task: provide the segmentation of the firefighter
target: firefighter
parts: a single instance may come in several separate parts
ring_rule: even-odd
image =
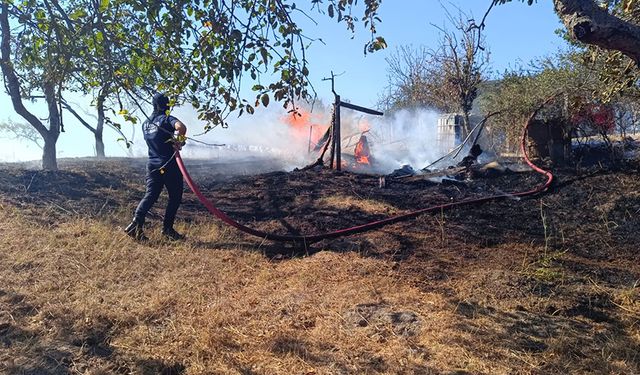
[[[135,211],[133,221],[124,229],[127,234],[137,240],[146,240],[143,230],[146,215],[158,199],[163,187],[166,187],[168,194],[168,203],[164,214],[162,234],[167,238],[173,240],[183,240],[185,236],[177,232],[173,227],[177,211],[181,203],[183,191],[183,178],[174,156],[183,146],[187,128],[182,122],[169,114],[169,98],[161,92],[153,96],[153,113],[142,125],[143,134],[148,148],[148,157],[146,179],[146,192]]]

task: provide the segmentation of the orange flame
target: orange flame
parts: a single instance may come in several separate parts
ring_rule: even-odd
[[[309,140],[309,136],[311,136],[311,142],[315,145],[324,134],[329,126],[325,124],[322,124],[323,119],[321,114],[313,113],[301,108],[297,108],[297,113],[295,112],[288,113],[283,119],[286,124],[290,127],[296,139],[306,142]]]
[[[363,164],[370,165],[370,150],[366,136],[362,135],[356,145],[354,152],[355,159],[357,164]]]

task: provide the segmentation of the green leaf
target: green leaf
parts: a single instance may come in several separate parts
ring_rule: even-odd
[[[231,32],[230,37],[233,39],[237,41],[241,40],[243,35],[241,31],[237,29],[235,29]]]
[[[267,52],[266,48],[261,48],[260,51],[260,53],[262,57],[263,61],[265,65],[268,64],[269,57],[268,54],[268,50]]]
[[[100,4],[99,8],[100,12],[103,12],[107,10],[109,6],[110,0],[100,0]]]
[[[75,10],[69,15],[69,18],[72,20],[77,20],[77,19],[85,17],[87,14],[85,10],[81,8],[79,8]]]
[[[261,98],[261,102],[264,107],[267,107],[269,104],[269,95],[265,93],[266,94],[263,94]]]

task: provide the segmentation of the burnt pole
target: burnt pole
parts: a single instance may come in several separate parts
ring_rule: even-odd
[[[334,140],[336,159],[336,170],[341,171],[341,127],[340,104],[340,96],[335,94],[335,126],[334,130],[335,142]]]
[[[334,168],[339,171],[341,170],[341,153],[340,130],[340,96],[336,93],[335,88],[335,79],[336,75],[331,70],[331,77],[322,79],[331,81],[331,89],[334,96],[333,112],[332,125],[332,139],[330,159],[330,164],[331,168]],[[335,162],[335,168],[334,165],[334,160]]]
[[[336,119],[336,107],[337,107],[334,102],[333,108],[333,112],[331,122],[330,132],[331,136],[329,140],[330,144],[330,157],[329,164],[330,168],[334,168],[335,152],[335,131],[336,125],[335,127]]]

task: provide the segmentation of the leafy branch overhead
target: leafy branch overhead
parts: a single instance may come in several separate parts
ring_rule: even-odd
[[[565,26],[570,37],[579,42],[609,50],[618,51],[632,59],[636,65],[640,65],[640,26],[638,22],[638,0],[553,0],[554,8],[556,12]],[[493,4],[505,4],[514,0],[493,0]],[[519,0],[530,5],[538,0]]]
[[[305,52],[314,39],[304,34],[298,24],[299,19],[312,17],[290,0],[169,0],[165,1],[133,0],[73,0],[69,1],[1,0],[0,27],[2,32],[1,65],[5,85],[15,111],[35,129],[44,140],[43,166],[48,169],[56,169],[56,144],[59,134],[64,131],[63,112],[69,109],[63,106],[64,95],[74,91],[92,96],[98,113],[96,125],[87,126],[99,139],[104,124],[119,127],[106,113],[120,114],[132,123],[145,116],[145,103],[153,91],[165,91],[177,102],[188,102],[198,109],[200,118],[207,121],[209,127],[224,124],[229,113],[254,113],[255,107],[279,101],[286,107],[292,106],[297,99],[312,96],[313,89],[308,80],[309,70]],[[306,10],[331,14],[353,31],[359,21],[371,32],[371,40],[365,46],[365,51],[372,52],[386,47],[383,37],[376,36],[380,0],[366,0],[359,6],[355,0],[310,0]],[[44,121],[30,112],[23,100],[45,100],[48,113]],[[353,14],[358,10],[363,15],[360,19]],[[248,94],[241,88],[253,88]]]
[[[635,87],[640,77],[640,2],[636,0],[553,0],[554,8],[566,28],[566,36],[569,41],[588,48],[585,58],[598,72],[603,87],[595,94],[605,101],[609,101],[615,96],[623,93],[628,94],[630,90],[635,92]],[[504,4],[513,0],[493,0],[493,4]],[[519,0],[530,5],[536,1],[530,0]]]
[[[306,35],[298,25],[296,17],[310,17],[292,1],[270,0],[210,1],[190,1],[185,5],[183,1],[171,1],[153,4],[146,12],[144,21],[134,25],[134,34],[142,45],[141,52],[132,62],[132,66],[144,69],[151,68],[159,89],[189,102],[198,109],[200,117],[212,126],[223,124],[229,113],[236,111],[240,115],[244,113],[253,113],[259,105],[267,106],[272,100],[282,102],[285,107],[291,106],[297,99],[311,96],[314,92],[308,80],[309,68],[305,51],[314,39]],[[371,31],[371,40],[366,46],[367,51],[374,51],[385,47],[384,39],[375,36],[378,19],[377,12],[380,1],[367,0],[365,4],[362,21]],[[330,0],[325,4],[329,16],[333,15],[340,22],[344,22],[349,30],[355,31],[355,24],[360,20],[353,16],[355,2],[351,0]],[[311,10],[322,11],[323,1],[311,0]],[[244,94],[242,87],[250,87],[254,93],[251,98]],[[144,1],[137,1],[139,8],[149,7]],[[248,86],[245,81],[253,82]]]
[[[22,77],[42,73],[59,80],[63,90],[80,90],[113,99],[118,111],[124,107],[123,98],[140,101],[152,91],[165,91],[182,101],[186,100],[199,109],[200,117],[213,125],[223,124],[229,112],[253,113],[256,106],[269,104],[274,99],[289,107],[296,99],[311,96],[312,88],[308,80],[309,68],[305,52],[314,39],[306,35],[298,25],[300,18],[312,17],[291,0],[188,1],[172,0],[160,2],[144,0],[78,0],[69,2],[24,0],[10,3],[8,7],[14,25],[19,25],[15,38],[16,70]],[[365,0],[360,19],[356,16],[357,0],[311,0],[306,10],[327,13],[354,33],[358,22],[362,22],[371,34],[371,40],[364,46],[367,53],[386,47],[384,39],[376,35],[376,25],[380,22],[378,11],[381,0]],[[27,82],[23,92],[39,91],[38,83]],[[253,88],[254,97],[250,99],[242,92],[243,87]],[[243,81],[254,81],[248,87]]]
[[[195,28],[192,33],[197,36],[193,47],[194,55],[184,64],[190,66],[189,70],[194,73],[190,78],[189,99],[195,107],[200,107],[202,118],[216,124],[223,123],[225,114],[234,111],[253,113],[255,107],[270,104],[270,97],[288,107],[298,98],[312,96],[312,88],[308,80],[309,69],[305,51],[313,39],[305,35],[296,23],[295,16],[308,16],[295,3],[283,1],[241,1],[208,8],[207,13],[202,9],[194,9],[192,27],[205,19],[205,30]],[[352,15],[354,2],[350,0],[331,0],[326,3],[328,15],[337,17],[338,22],[344,22],[349,30],[354,31],[357,18]],[[370,27],[372,41],[366,46],[371,50],[380,49],[374,38],[379,1],[366,1],[363,21]],[[243,79],[253,80],[252,89],[255,93],[255,100],[250,100],[239,95]],[[314,0],[311,7],[314,11],[322,11],[323,2]]]

